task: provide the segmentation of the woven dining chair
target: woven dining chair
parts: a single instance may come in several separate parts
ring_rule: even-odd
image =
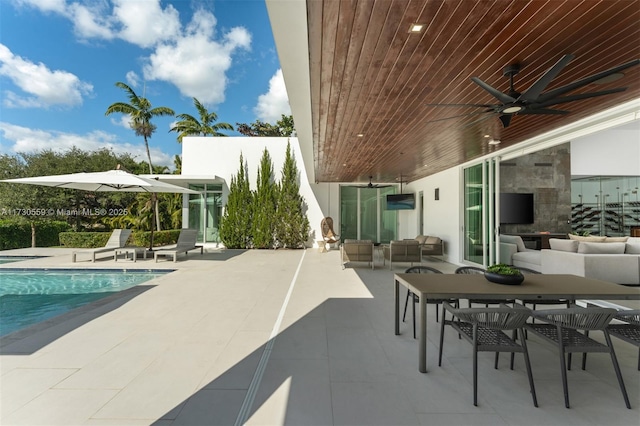
[[[504,303],[515,303],[515,300],[511,299],[504,300],[492,299],[469,299],[468,302],[470,308],[474,304],[483,304],[486,308],[490,305],[498,305]],[[467,266],[456,268],[455,273],[458,274],[483,274],[487,271],[484,269],[479,267]]]
[[[631,409],[629,400],[607,326],[617,313],[615,309],[595,307],[573,307],[565,309],[556,309],[533,311],[531,316],[543,322],[526,324],[525,329],[558,346],[565,403],[566,408],[570,409],[567,378],[567,371],[571,366],[571,357],[565,363],[565,355],[574,352],[581,352],[585,354],[589,352],[609,352],[621,391],[627,408]],[[607,344],[603,344],[587,336],[589,331],[602,331]],[[584,333],[579,331],[584,329]]]
[[[520,336],[523,336],[522,329],[530,315],[531,311],[523,306],[509,307],[503,304],[499,307],[481,308],[455,308],[447,302],[443,302],[438,365],[441,366],[442,360],[445,325],[449,325],[473,345],[473,390],[474,406],[477,406],[478,352],[496,352],[494,368],[497,368],[498,352],[523,353],[534,407],[538,407],[536,394],[527,346],[526,339],[520,337],[519,342],[515,339],[516,331],[521,330]],[[453,320],[446,320],[445,316],[447,311],[453,315]],[[508,336],[504,331],[512,331],[512,337]]]
[[[409,299],[411,297],[413,302],[412,306],[413,326],[413,337],[416,338],[416,317],[415,306],[419,301],[419,297],[414,293],[407,289],[407,294],[405,302],[403,317],[403,322],[405,322]],[[438,270],[438,269],[426,266],[414,266],[405,270],[405,273],[419,273],[423,274],[428,273],[442,274],[442,271]],[[438,321],[439,313],[439,305],[445,300],[455,304],[457,306],[459,302],[455,299],[427,299],[426,304],[436,304],[436,321]]]
[[[532,309],[536,309],[538,304],[549,305],[566,305],[567,309],[571,307],[572,301],[568,299],[560,299],[546,300],[542,301],[537,299],[522,299],[521,303],[526,306],[528,305],[532,305]],[[524,275],[531,274],[541,274],[541,272],[531,269],[523,267],[514,267],[517,269]]]
[[[619,310],[614,318],[617,320],[622,321],[622,323],[609,324],[607,328],[609,334],[622,340],[639,347],[638,354],[638,369],[640,372],[640,310]]]

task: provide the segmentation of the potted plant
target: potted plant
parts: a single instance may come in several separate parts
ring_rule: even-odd
[[[496,265],[489,266],[484,274],[486,279],[491,282],[508,285],[517,285],[521,284],[524,280],[524,276],[519,269],[509,266],[505,264],[496,264]]]

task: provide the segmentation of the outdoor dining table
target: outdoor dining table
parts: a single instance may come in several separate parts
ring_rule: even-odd
[[[426,315],[426,299],[516,299],[539,300],[542,305],[544,300],[567,299],[574,301],[579,299],[606,300],[640,300],[640,288],[626,286],[604,281],[572,275],[556,274],[527,274],[523,283],[519,285],[503,285],[490,282],[481,274],[422,274],[400,273],[394,275],[395,323],[395,334],[400,335],[400,285],[402,285],[419,297],[419,372],[426,373],[427,358],[426,353],[427,338]]]

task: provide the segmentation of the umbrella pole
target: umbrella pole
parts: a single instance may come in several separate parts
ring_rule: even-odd
[[[150,242],[149,251],[153,251],[154,235],[155,223],[156,211],[156,193],[151,193],[152,215],[151,229],[150,238]]]

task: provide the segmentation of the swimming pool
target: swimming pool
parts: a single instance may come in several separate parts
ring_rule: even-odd
[[[66,269],[7,269],[0,270],[0,337],[8,334],[108,296],[135,286],[172,271],[146,270],[88,270]]]

